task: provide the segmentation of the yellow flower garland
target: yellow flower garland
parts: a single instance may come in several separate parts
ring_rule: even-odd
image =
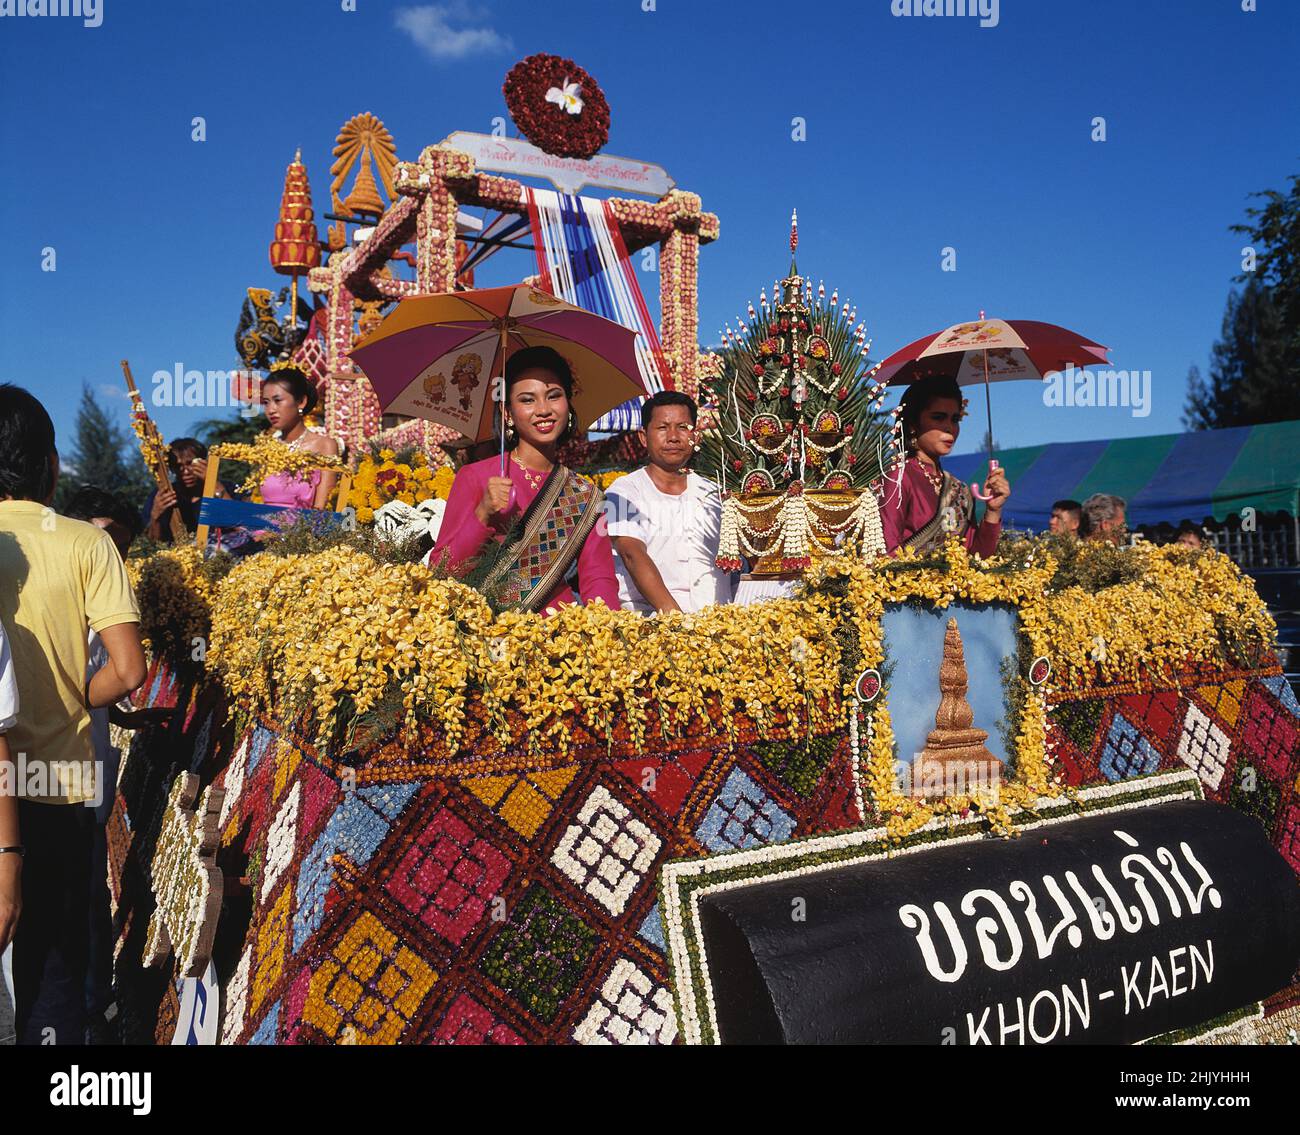
[[[229,442],[218,444],[209,451],[209,457],[242,462],[252,466],[252,472],[237,491],[248,492],[256,489],[266,477],[277,473],[297,475],[318,470],[337,471],[345,467],[345,462],[338,456],[313,453],[309,451],[295,449],[268,433],[263,433],[252,444]]]
[[[443,728],[453,753],[465,734],[468,687],[478,688],[500,743],[517,740],[508,715],[519,715],[532,747],[565,750],[579,721],[598,735],[607,735],[619,719],[626,719],[634,744],[643,744],[651,707],[671,729],[747,712],[761,729],[773,727],[775,710],[816,729],[829,725],[838,711],[839,653],[829,618],[793,601],[649,619],[597,605],[564,607],[551,618],[509,612],[495,620],[480,594],[456,582],[436,579],[421,564],[381,565],[352,549],[338,548],[309,556],[257,556],[239,565],[222,581],[214,608],[211,653],[232,696],[255,710],[312,710],[324,735],[345,718],[374,710],[395,683],[409,724],[419,710]]]
[[[971,557],[956,543],[944,550],[945,570],[907,552],[882,565],[844,558],[819,561],[801,598],[648,619],[596,605],[566,607],[550,618],[510,612],[495,619],[479,593],[415,564],[381,564],[346,545],[307,555],[252,557],[213,587],[194,548],[173,549],[129,564],[152,647],[180,652],[211,623],[210,653],[232,698],[249,709],[283,718],[303,709],[314,714],[321,735],[396,700],[408,726],[424,715],[443,730],[450,756],[469,743],[471,699],[481,705],[473,749],[527,743],[532,750],[564,755],[579,725],[598,737],[626,727],[629,743],[641,748],[653,720],[665,731],[702,727],[735,733],[737,714],[751,718],[761,737],[827,730],[853,705],[852,674],[843,673],[838,627],[852,626],[863,668],[885,663],[881,620],[887,605],[919,598],[941,608],[956,602],[1012,604],[1031,654],[1052,660],[1051,682],[1028,693],[1018,721],[1011,774],[995,801],[970,797],[923,801],[904,796],[895,778],[895,739],[886,703],[868,709],[860,776],[869,807],[898,839],[937,816],[975,808],[1002,832],[1038,796],[1060,794],[1046,732],[1047,702],[1055,693],[1110,685],[1153,686],[1172,682],[1189,662],[1222,662],[1226,635],[1253,649],[1269,649],[1276,632],[1249,579],[1218,553],[1140,546],[1128,552],[1139,578],[1091,592],[1077,586],[1050,591],[1057,564],[1045,550],[1016,565]]]

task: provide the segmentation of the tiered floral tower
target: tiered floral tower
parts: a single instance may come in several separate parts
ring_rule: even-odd
[[[321,252],[316,229],[306,168],[301,161],[300,149],[287,169],[279,216],[269,251],[270,264],[277,273],[296,277],[319,265]]]
[[[884,388],[871,380],[864,327],[846,300],[841,307],[837,289],[827,300],[825,288],[799,276],[794,257],[798,242],[797,217],[792,218],[790,272],[774,289],[770,306],[765,290],[734,333],[729,325],[723,333],[724,348],[714,362],[714,377],[704,384],[705,401],[713,406],[713,424],[702,447],[700,469],[719,483],[725,495],[718,565],[735,571],[748,556],[755,576],[800,574],[819,555],[850,553],[871,556],[884,550],[878,505],[871,485],[893,461],[892,419],[881,411]]]

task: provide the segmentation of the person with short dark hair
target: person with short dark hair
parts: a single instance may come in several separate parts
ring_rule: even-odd
[[[697,447],[697,406],[686,393],[662,390],[643,403],[641,439],[647,450],[647,465],[616,480],[606,491],[608,530],[616,552],[621,606],[645,614],[676,611],[694,612],[712,604],[729,602],[732,597],[732,577],[715,565],[721,525],[721,496],[717,485],[689,469],[688,464]]]
[[[50,506],[60,470],[53,424],[41,403],[20,387],[0,383],[0,612],[10,645],[20,700],[16,721],[6,738],[22,766],[17,777],[18,811],[25,856],[0,853],[0,870],[11,871],[15,857],[22,861],[24,906],[12,949],[18,1043],[84,1043],[84,991],[88,961],[93,811],[104,786],[95,768],[90,710],[115,703],[143,683],[147,668],[139,631],[139,613],[122,560],[107,533],[91,524],[58,516]],[[100,633],[109,661],[87,682],[88,629]]]
[[[1052,506],[1049,524],[1049,531],[1055,535],[1067,533],[1078,535],[1082,512],[1082,506],[1080,502],[1070,499],[1063,499],[1055,502]]]
[[[1081,512],[1080,536],[1084,539],[1101,540],[1116,544],[1122,543],[1126,530],[1126,501],[1122,498],[1111,494],[1095,493],[1082,503]]]
[[[172,441],[168,448],[168,462],[172,475],[171,487],[167,489],[155,488],[146,501],[142,513],[146,536],[155,541],[172,544],[171,515],[173,508],[178,510],[186,530],[191,533],[196,530],[206,474],[208,449],[202,442],[194,438],[182,437]],[[231,495],[229,487],[219,483],[213,495],[226,498]]]
[[[72,519],[82,520],[106,531],[124,560],[132,543],[141,530],[141,518],[135,509],[112,493],[97,486],[87,484],[81,486],[74,494],[63,511],[64,515]]]
[[[1204,546],[1203,528],[1190,521],[1185,520],[1180,525],[1174,542],[1179,545],[1199,549]]]
[[[437,540],[426,562],[473,581],[506,609],[549,611],[559,604],[600,600],[614,611],[620,607],[611,544],[601,521],[604,501],[599,489],[558,462],[559,446],[578,428],[571,402],[575,380],[568,362],[553,348],[540,346],[520,349],[508,358],[504,373],[507,449],[504,474],[499,454],[463,465],[455,475]],[[569,582],[576,566],[576,589]]]

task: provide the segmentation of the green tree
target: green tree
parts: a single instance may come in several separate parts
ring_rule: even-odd
[[[1246,208],[1248,222],[1231,226],[1229,230],[1245,237],[1254,257],[1253,271],[1245,270],[1235,280],[1245,286],[1229,294],[1220,336],[1212,348],[1208,379],[1194,366],[1189,373],[1184,423],[1192,429],[1222,428],[1297,418],[1295,392],[1300,386],[1300,175],[1291,175],[1289,193],[1269,190],[1251,195],[1263,203]]]
[[[1240,293],[1235,290],[1228,297],[1220,338],[1212,346],[1208,380],[1194,366],[1189,373],[1184,422],[1191,429],[1215,429],[1286,420],[1296,417],[1295,392],[1297,379],[1294,351],[1288,350],[1283,317],[1272,291],[1256,278],[1249,279]]]
[[[141,457],[133,436],[108,413],[88,387],[84,385],[76,419],[73,443],[65,457],[65,467],[56,490],[55,509],[61,509],[81,485],[90,484],[113,492],[133,507],[141,507],[153,486],[153,480]]]

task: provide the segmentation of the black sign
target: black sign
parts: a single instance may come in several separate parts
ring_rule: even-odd
[[[701,922],[720,1036],[724,1043],[854,1043],[973,1044],[1128,1043],[1201,1023],[1259,1000],[1289,983],[1300,962],[1300,892],[1295,874],[1269,843],[1258,821],[1231,809],[1198,801],[1179,801],[1048,825],[1011,840],[981,839],[700,895]]]

